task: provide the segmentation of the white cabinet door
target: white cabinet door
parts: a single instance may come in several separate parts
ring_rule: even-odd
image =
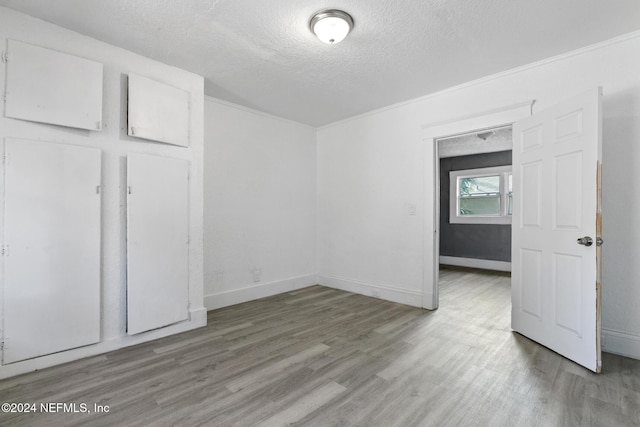
[[[600,236],[599,177],[599,168],[601,156],[601,90],[595,89],[515,123],[513,130],[513,190],[514,200],[512,234],[512,328],[568,358],[596,372],[601,370],[600,343],[600,289],[597,240]]]
[[[9,39],[6,84],[6,117],[84,129],[100,131],[102,127],[103,64],[83,58]]]
[[[189,92],[158,81],[131,73],[128,77],[128,135],[137,137],[185,147],[189,147]]]
[[[128,199],[127,208],[127,333],[134,334],[162,327],[188,318],[188,188],[188,161],[143,154],[128,154],[127,166]]]
[[[24,140],[8,139],[5,143],[5,214],[4,299],[4,344],[3,363],[9,363],[32,358],[98,342],[100,338],[100,235],[101,197],[98,190],[101,178],[101,153],[99,149]]]

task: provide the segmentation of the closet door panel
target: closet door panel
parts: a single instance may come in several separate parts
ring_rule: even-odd
[[[101,153],[99,149],[7,138],[5,150],[4,328],[4,342],[3,363],[10,363],[95,343],[100,340],[100,242],[101,198],[99,191],[101,176]]]
[[[148,78],[134,74],[129,74],[128,81],[128,135],[136,137],[185,147],[189,147],[189,108],[190,96],[188,92],[170,85]]]
[[[127,208],[127,333],[134,334],[158,328],[188,319],[188,282],[189,278],[188,263],[188,173],[189,163],[185,160],[141,154],[129,154],[127,162],[128,199]]]
[[[103,64],[83,58],[9,39],[6,84],[6,117],[90,130],[100,131],[102,127],[103,76]]]

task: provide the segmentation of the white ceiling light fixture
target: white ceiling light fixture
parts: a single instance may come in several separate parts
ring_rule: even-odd
[[[336,44],[343,40],[353,28],[354,24],[353,18],[347,13],[340,10],[331,9],[319,12],[312,17],[309,25],[312,32],[323,42],[329,44]]]

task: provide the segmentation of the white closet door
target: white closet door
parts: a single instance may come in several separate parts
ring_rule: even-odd
[[[83,58],[13,40],[8,40],[8,55],[6,85],[6,117],[84,129],[100,131],[102,127],[103,64]]]
[[[141,154],[129,154],[127,162],[128,199],[127,212],[127,334],[135,334],[188,319],[188,171],[189,163],[184,160]]]
[[[5,238],[4,275],[4,345],[3,360],[5,364],[95,343],[100,340],[100,235],[101,197],[98,190],[101,178],[101,153],[99,149],[25,140],[7,139],[5,143]]]
[[[128,81],[128,135],[185,147],[189,147],[189,92],[183,90],[161,82],[134,74],[129,74]]]

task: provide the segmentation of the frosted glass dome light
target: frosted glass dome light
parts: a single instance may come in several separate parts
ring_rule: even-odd
[[[314,15],[310,22],[310,28],[315,35],[323,42],[329,44],[335,44],[340,42],[346,37],[353,27],[354,23],[352,17],[345,12],[338,10],[325,10]]]

